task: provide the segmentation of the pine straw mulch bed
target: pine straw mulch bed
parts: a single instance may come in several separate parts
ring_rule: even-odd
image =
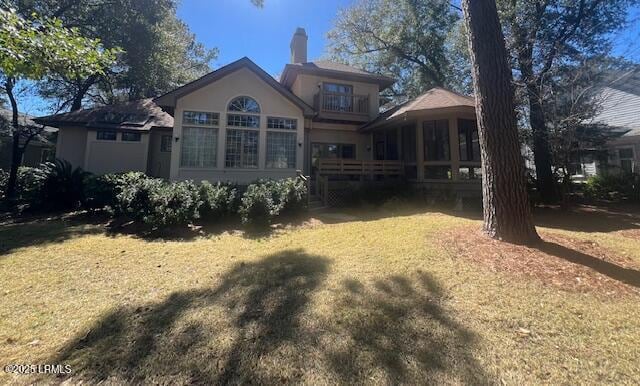
[[[517,245],[492,239],[487,236],[476,227],[462,227],[443,232],[441,236],[441,243],[458,258],[466,259],[483,266],[494,272],[504,272],[517,277],[532,278],[550,286],[573,292],[594,293],[609,296],[640,296],[640,266],[628,257],[615,253],[601,246],[596,241],[586,241],[555,233],[540,232],[543,242],[534,246]]]

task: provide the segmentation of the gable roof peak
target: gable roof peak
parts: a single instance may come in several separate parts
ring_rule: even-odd
[[[266,83],[302,110],[305,116],[314,116],[314,110],[302,100],[276,80],[248,57],[245,56],[233,62],[219,68],[193,81],[175,89],[158,97],[154,98],[154,102],[161,106],[175,107],[178,98],[190,93],[216,81],[242,68],[246,68],[254,73]]]

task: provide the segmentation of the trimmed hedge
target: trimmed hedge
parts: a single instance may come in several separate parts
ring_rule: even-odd
[[[88,210],[106,209],[112,217],[125,217],[153,228],[189,224],[201,218],[208,221],[239,214],[243,224],[255,226],[267,226],[279,215],[291,215],[304,209],[307,201],[307,188],[303,180],[296,178],[277,180],[261,180],[249,185],[243,195],[239,195],[239,190],[235,185],[220,183],[212,184],[206,181],[196,184],[192,181],[172,182],[150,177],[140,172],[119,173],[96,176],[73,167],[67,162],[58,160],[54,163],[43,164],[40,168],[19,168],[18,193],[20,200],[35,209],[73,209],[81,206]],[[6,172],[0,172],[0,187],[5,187],[8,176]]]
[[[207,181],[202,181],[199,188],[199,192],[202,203],[200,210],[200,214],[203,219],[207,219],[225,217],[237,212],[239,204],[238,199],[237,188],[230,184],[224,184],[219,182],[215,184],[212,184]]]
[[[597,175],[589,178],[584,188],[584,195],[589,198],[616,200],[623,199],[640,200],[640,175],[636,174],[627,175],[619,174],[609,174],[605,175]]]
[[[112,211],[115,211],[117,204],[117,195],[121,193],[124,187],[139,183],[139,182],[151,178],[140,172],[128,172],[124,173],[116,173],[103,175],[99,176],[91,175],[85,180],[84,187],[83,207],[89,210],[107,208]]]
[[[253,184],[249,185],[241,200],[241,205],[239,211],[241,219],[244,224],[255,226],[266,226],[272,222],[275,217],[286,214],[292,214],[305,208],[307,189],[305,183],[301,179],[295,178],[290,178],[281,180],[260,180]]]

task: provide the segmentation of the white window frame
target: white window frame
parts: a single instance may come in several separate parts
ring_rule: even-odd
[[[268,116],[267,119],[266,148],[265,161],[265,168],[270,169],[287,170],[291,170],[296,168],[297,162],[297,155],[298,139],[297,132],[298,124],[298,119],[294,118],[286,117],[282,117]],[[293,166],[289,167],[289,158],[287,158],[287,167],[282,168],[282,167],[269,166],[269,155],[270,157],[269,148],[269,133],[282,133],[286,135],[293,136]],[[269,124],[269,120],[278,120],[293,121],[294,127],[292,128],[268,128]]]
[[[232,170],[251,170],[260,169],[261,166],[260,155],[261,128],[263,123],[262,109],[260,103],[253,97],[246,95],[233,97],[227,104],[227,110],[225,118],[225,133],[224,156],[224,168]],[[229,159],[229,151],[234,149],[230,149],[230,134],[236,131],[241,132],[239,154],[239,164],[235,165],[235,158],[232,163]],[[245,153],[246,137],[246,132],[251,132],[256,133],[255,158],[255,165],[248,165],[247,160],[250,153]],[[241,98],[248,98],[254,101],[257,107],[257,111],[248,111],[232,110],[231,107],[234,102]],[[231,124],[230,116],[245,116],[257,119],[257,126],[246,126]]]
[[[183,110],[181,118],[184,120],[185,113],[197,113],[212,114],[214,118],[213,118],[211,123],[197,124],[186,123],[183,121],[181,127],[182,133],[182,137],[180,141],[180,152],[179,161],[180,169],[196,169],[200,170],[207,169],[215,169],[219,166],[217,161],[218,153],[218,147],[220,139],[220,130],[219,123],[221,114],[215,111],[191,110]],[[213,153],[213,164],[209,165],[193,166],[184,164],[185,136],[185,129],[192,129],[190,128],[196,129],[213,130],[213,133],[215,141],[214,145],[211,150]],[[171,152],[173,149],[173,142],[171,145]]]

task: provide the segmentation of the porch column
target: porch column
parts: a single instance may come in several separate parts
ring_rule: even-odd
[[[424,181],[424,162],[425,158],[424,151],[424,142],[422,126],[423,119],[417,119],[416,124],[416,155],[417,177],[417,181],[420,182]]]
[[[459,178],[460,157],[459,150],[458,123],[458,119],[455,116],[449,118],[449,135],[451,162],[452,174],[453,180],[458,180]]]

